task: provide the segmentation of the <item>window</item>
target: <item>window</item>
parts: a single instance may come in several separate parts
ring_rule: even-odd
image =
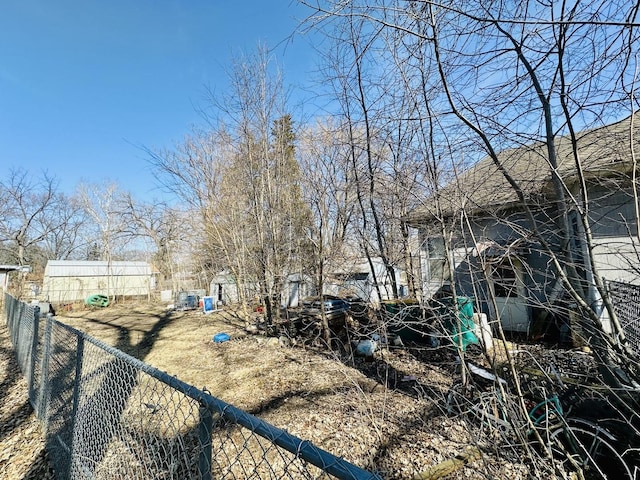
[[[440,282],[448,279],[448,271],[446,268],[446,257],[444,245],[444,239],[441,237],[427,237],[422,246],[423,254],[425,259],[424,268],[424,281],[433,283]]]
[[[514,266],[508,258],[497,265],[492,267],[492,274],[494,293],[496,297],[518,297],[517,284],[517,274]]]

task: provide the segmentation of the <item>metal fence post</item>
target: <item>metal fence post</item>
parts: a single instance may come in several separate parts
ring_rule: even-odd
[[[198,433],[200,450],[198,462],[198,468],[199,478],[202,480],[211,480],[212,476],[212,442],[213,416],[211,410],[201,403],[199,410],[200,420],[198,429]]]
[[[198,478],[208,480],[222,476],[244,479],[251,470],[256,478],[320,478],[315,468],[342,480],[381,480],[380,476],[356,466],[212,396],[205,390],[199,390],[104,343],[46,316],[44,333],[36,313],[32,329],[28,321],[34,313],[21,302],[5,297],[9,312],[7,322],[24,371],[31,377],[34,398],[32,404],[42,425],[47,449],[58,478],[94,478],[109,473],[109,478]],[[168,421],[176,436],[164,436],[163,426],[169,428]]]
[[[39,341],[40,308],[36,307],[34,310],[34,316],[32,333],[32,337],[30,357],[30,362],[27,375],[28,385],[29,391],[28,396],[31,403],[35,405],[36,398],[34,385],[36,364],[37,360],[37,349]]]
[[[83,360],[84,356],[85,340],[82,335],[76,335],[75,368],[73,383],[72,412],[70,418],[70,422],[71,424],[69,430],[70,434],[68,448],[68,464],[69,474],[71,473],[74,462],[74,454],[77,447],[75,439],[76,437],[76,421],[81,389],[82,373]]]
[[[84,337],[78,334],[77,339],[76,358],[75,373],[74,384],[73,397],[73,401],[72,420],[75,421],[79,400],[81,381],[82,368],[85,342],[84,341]]]
[[[43,421],[43,426],[46,437],[48,426],[48,421],[46,412],[47,404],[47,393],[49,389],[49,361],[51,350],[51,334],[53,325],[53,321],[52,317],[47,317],[46,322],[43,344],[42,353],[41,373],[40,384],[36,413],[38,418]]]

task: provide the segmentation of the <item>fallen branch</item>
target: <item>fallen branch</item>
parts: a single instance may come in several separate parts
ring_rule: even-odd
[[[480,459],[482,455],[479,449],[475,447],[468,447],[465,451],[452,458],[435,465],[413,477],[413,480],[435,480],[446,476],[458,470],[472,462]]]

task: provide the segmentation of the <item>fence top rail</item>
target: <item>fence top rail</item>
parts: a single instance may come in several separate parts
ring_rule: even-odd
[[[610,287],[620,287],[638,290],[640,290],[640,285],[620,280],[615,280],[603,279],[605,284],[606,285]]]
[[[63,323],[49,316],[48,321],[83,340],[92,344],[131,366],[166,384],[185,395],[195,400],[208,410],[218,413],[221,417],[240,425],[294,454],[309,463],[339,478],[351,478],[359,480],[382,480],[382,476],[358,467],[343,459],[327,452],[317,447],[310,442],[299,438],[213,396],[208,393],[182,381],[177,378],[146,363],[77,329]]]

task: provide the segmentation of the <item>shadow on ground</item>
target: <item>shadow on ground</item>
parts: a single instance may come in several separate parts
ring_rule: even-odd
[[[32,461],[26,472],[19,477],[25,480],[39,480],[47,478],[53,478],[53,472],[39,432],[31,428],[37,421],[32,407],[28,399],[28,387],[23,378],[13,350],[9,348],[10,342],[6,326],[0,325],[0,365],[4,366],[3,375],[0,379],[0,412],[0,442],[3,446],[3,453],[15,449],[22,456],[28,455],[33,448],[34,454],[32,458],[23,458],[24,461]],[[25,452],[24,445],[29,445],[30,449]],[[24,382],[24,388],[20,387],[20,382]]]

